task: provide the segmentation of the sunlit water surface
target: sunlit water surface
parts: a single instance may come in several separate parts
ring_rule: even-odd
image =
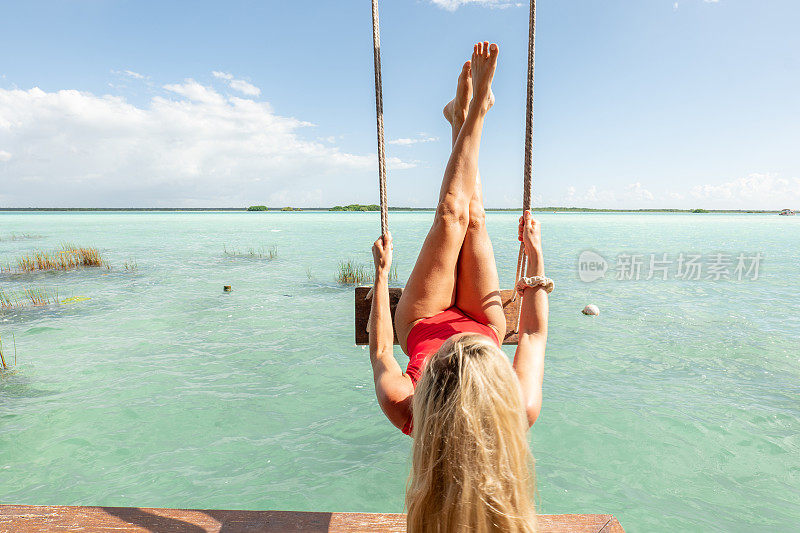
[[[13,357],[11,333],[17,344],[17,367],[0,375],[0,499],[3,503],[402,512],[411,441],[386,422],[375,400],[367,351],[353,344],[353,290],[334,281],[338,261],[353,258],[367,263],[379,223],[376,213],[4,213],[0,214],[0,264],[36,248],[54,249],[63,241],[98,246],[113,269],[0,276],[0,290],[17,293],[28,287],[57,288],[61,298],[80,296],[91,300],[56,306],[0,311],[0,330],[8,363]],[[542,214],[547,273],[554,278],[542,416],[529,435],[537,462],[538,510],[543,513],[613,513],[629,531],[790,531],[800,523],[800,219],[772,215],[552,214]],[[679,253],[763,254],[758,279],[682,280],[646,279],[651,252],[675,259]],[[400,285],[410,272],[433,214],[390,213]],[[488,221],[503,286],[511,287],[516,260],[516,213],[489,213]],[[578,278],[578,254],[591,248],[612,263],[605,278],[588,284]],[[643,254],[641,280],[616,280],[615,262],[621,254]],[[276,259],[230,258],[222,247],[240,249],[277,247]],[[579,313],[586,303],[597,303],[602,314],[594,319]],[[27,233],[40,239],[8,240],[11,233]],[[404,367],[407,358],[396,348],[395,355]],[[123,264],[132,260],[139,266],[127,272]]]

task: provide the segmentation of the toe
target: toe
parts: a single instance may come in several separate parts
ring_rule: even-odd
[[[499,53],[499,47],[496,43],[492,43],[489,48],[489,54],[490,58],[495,59],[496,59]]]
[[[477,57],[482,57],[483,55],[483,44],[482,42],[478,42],[476,46],[476,54],[479,56]]]
[[[489,42],[484,40],[482,49],[483,51],[483,56],[484,58],[488,58],[489,56]]]

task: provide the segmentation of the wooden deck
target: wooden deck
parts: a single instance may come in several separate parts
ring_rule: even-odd
[[[371,287],[355,287],[355,340],[357,345],[369,345],[367,326],[371,308],[371,299],[365,299]],[[519,300],[512,300],[515,290],[500,290],[506,322],[510,325],[502,344],[517,344],[517,334],[513,330],[516,325],[516,317]],[[396,306],[403,291],[403,288],[389,288],[391,316],[394,320]],[[393,343],[398,344],[396,336]]]
[[[112,532],[199,533],[211,532],[232,533],[277,532],[405,532],[405,514],[341,513],[270,511],[198,510],[110,507],[91,507],[0,505],[0,532]],[[619,523],[612,515],[540,515],[539,520],[539,533],[625,533]]]

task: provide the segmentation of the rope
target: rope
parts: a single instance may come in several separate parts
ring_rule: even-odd
[[[378,0],[372,0],[372,15],[374,63],[377,128],[379,179],[381,222],[381,235],[385,234],[388,229],[388,209],[386,175],[383,111],[380,47],[380,38],[378,4]]]
[[[525,146],[524,179],[523,194],[523,213],[531,208],[532,192],[533,156],[534,83],[536,6],[535,0],[530,0],[528,59],[527,84],[526,111]],[[527,266],[527,259],[523,241],[520,245],[517,267],[517,280],[524,276]],[[515,332],[519,332],[519,324],[522,305],[521,296],[517,311]]]

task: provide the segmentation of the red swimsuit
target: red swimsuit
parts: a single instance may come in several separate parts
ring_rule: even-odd
[[[415,387],[421,375],[424,366],[428,358],[439,349],[444,342],[453,335],[459,333],[476,333],[484,335],[495,341],[499,347],[500,342],[497,334],[494,329],[487,325],[474,320],[464,314],[454,306],[432,317],[424,319],[415,324],[409,333],[407,339],[407,350],[410,360],[406,371]],[[410,435],[414,416],[410,416],[402,431]]]

